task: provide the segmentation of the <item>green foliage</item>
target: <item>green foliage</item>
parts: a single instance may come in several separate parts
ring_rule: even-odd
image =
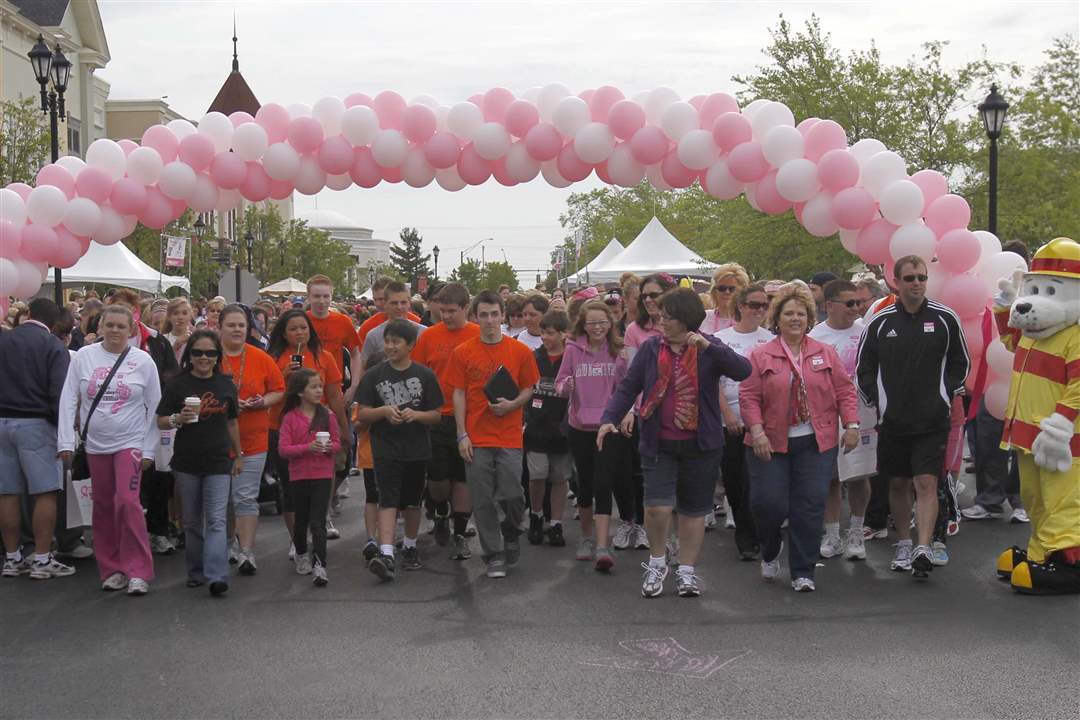
[[[452,271],[448,279],[451,282],[457,282],[462,284],[469,290],[470,294],[475,294],[485,287],[483,269],[479,261],[471,259],[467,259],[453,271]]]
[[[513,267],[508,262],[498,261],[486,263],[483,275],[483,288],[497,290],[501,284],[505,284],[509,286],[511,290],[516,292],[520,287]]]
[[[36,97],[26,97],[18,100],[0,101],[0,187],[13,182],[22,182],[32,185],[38,170],[50,160],[50,144],[46,116],[42,113]]]
[[[390,246],[390,259],[391,265],[397,272],[413,288],[417,288],[420,275],[431,277],[432,272],[428,264],[431,259],[431,255],[421,255],[422,237],[415,228],[406,227],[400,231],[400,243]]]
[[[487,263],[483,265],[477,260],[467,258],[464,262],[449,275],[448,281],[462,283],[473,295],[484,289],[496,290],[501,285],[506,283],[514,292],[520,289],[514,269],[509,263],[501,261]]]

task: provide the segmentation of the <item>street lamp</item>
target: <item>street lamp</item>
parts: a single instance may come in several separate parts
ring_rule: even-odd
[[[440,251],[439,246],[435,245],[432,251],[434,259],[434,277],[437,281],[438,277],[438,260]]]
[[[989,156],[988,226],[989,233],[997,234],[997,141],[1002,132],[1009,105],[999,93],[996,84],[992,84],[989,95],[978,107],[988,137],[990,141]]]
[[[245,234],[244,238],[246,246],[247,256],[247,266],[248,272],[252,272],[252,259],[254,240],[253,234],[249,229]]]
[[[64,95],[70,78],[71,63],[63,54],[58,43],[54,52],[50,52],[45,43],[43,35],[39,34],[36,45],[28,52],[36,79],[40,87],[42,112],[49,114],[50,124],[51,162],[55,163],[59,157],[59,136],[58,119],[65,119]],[[58,306],[62,306],[62,273],[59,267],[54,267],[54,298]],[[48,88],[51,79],[52,91]]]

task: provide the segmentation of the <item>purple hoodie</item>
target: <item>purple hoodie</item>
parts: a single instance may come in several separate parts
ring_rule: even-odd
[[[568,341],[556,381],[556,389],[559,394],[570,398],[568,417],[568,424],[575,429],[585,431],[595,431],[599,429],[604,408],[613,395],[616,387],[625,375],[629,366],[629,353],[625,348],[616,356],[611,355],[606,341],[597,353],[590,350],[585,335]],[[573,388],[568,387],[571,376],[573,380]]]

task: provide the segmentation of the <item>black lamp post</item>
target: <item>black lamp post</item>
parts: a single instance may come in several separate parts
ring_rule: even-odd
[[[436,244],[433,248],[432,252],[434,260],[434,279],[438,280],[438,261],[440,250]]]
[[[254,242],[254,235],[249,229],[245,234],[244,238],[246,246],[246,251],[247,269],[249,273],[253,271],[252,259]]]
[[[989,156],[988,224],[988,231],[997,235],[997,141],[1001,134],[1009,105],[998,92],[996,84],[992,84],[989,95],[978,107],[988,137],[990,141]]]
[[[51,162],[55,163],[59,157],[59,136],[58,119],[66,119],[64,96],[69,81],[71,64],[66,58],[57,43],[55,52],[51,52],[45,44],[43,35],[39,34],[37,42],[28,54],[32,64],[36,79],[40,87],[42,112],[50,115]],[[58,266],[54,270],[54,299],[58,306],[62,304],[62,272]],[[51,79],[52,89],[47,88]]]

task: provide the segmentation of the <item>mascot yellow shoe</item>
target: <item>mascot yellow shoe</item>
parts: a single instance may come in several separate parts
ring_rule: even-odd
[[[1036,251],[1029,273],[1018,273],[1010,280],[1000,280],[994,311],[1002,342],[1014,355],[1010,392],[1004,419],[1003,448],[1017,450],[1023,504],[1031,519],[1031,536],[1025,553],[1007,549],[998,560],[998,576],[1008,576],[1015,591],[1032,594],[1080,593],[1080,373],[1080,244],[1066,238],[1057,238]]]

